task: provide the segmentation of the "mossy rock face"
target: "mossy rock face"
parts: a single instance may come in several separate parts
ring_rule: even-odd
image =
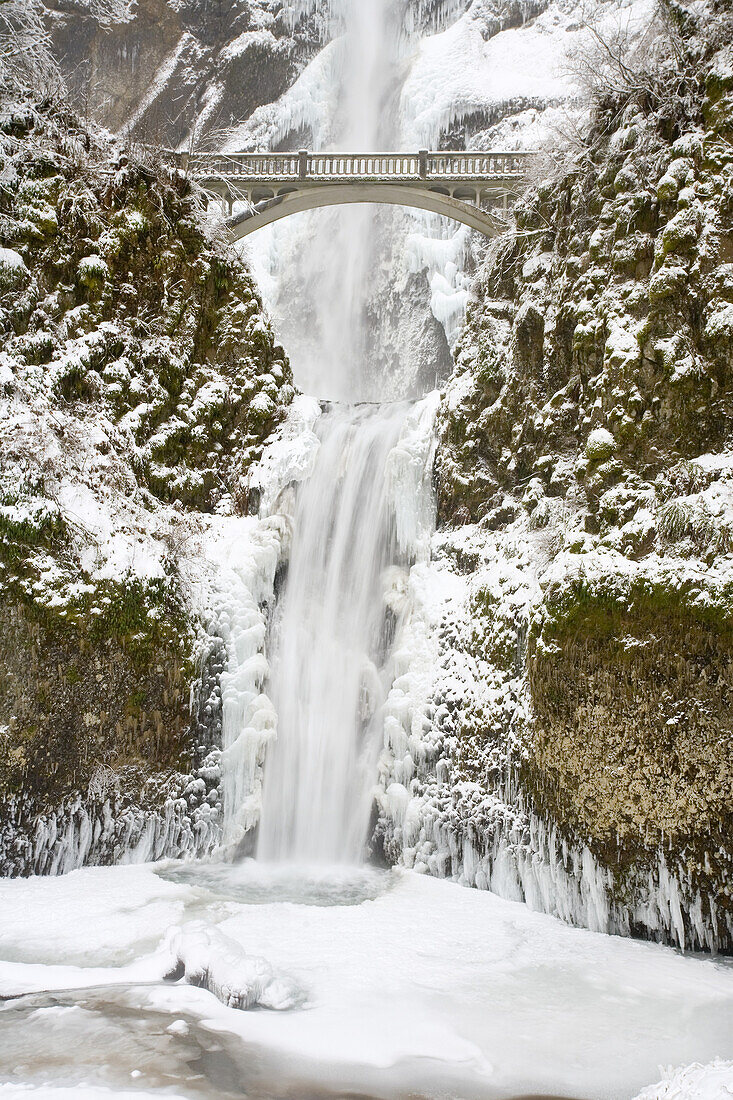
[[[91,774],[98,768],[190,771],[194,762],[190,707],[191,685],[197,677],[195,630],[182,599],[177,575],[144,579],[131,573],[114,580],[94,578],[76,559],[74,539],[62,515],[42,495],[41,485],[33,491],[16,486],[14,493],[6,486],[0,511],[0,776],[0,801],[8,809],[13,801],[28,807],[29,814],[52,810],[76,791],[85,790]]]
[[[274,338],[252,278],[234,251],[212,241],[203,226],[203,202],[185,177],[172,167],[129,162],[125,154],[102,136],[85,130],[64,112],[35,112],[20,138],[0,133],[0,162],[11,182],[0,197],[5,252],[18,258],[13,269],[26,287],[24,294],[0,287],[0,337],[19,378],[34,363],[46,364],[54,398],[65,404],[97,402],[99,412],[132,436],[140,455],[135,469],[139,484],[164,500],[176,500],[195,510],[213,510],[222,496],[237,498],[247,465],[261,453],[263,443],[283,415],[294,393],[289,363]],[[81,141],[90,148],[80,155]]]
[[[271,0],[226,0],[213,4],[190,0],[172,5],[164,0],[142,0],[133,8],[125,9],[124,18],[111,18],[108,9],[72,6],[64,0],[49,0],[50,24],[55,56],[60,59],[72,96],[114,133],[128,126],[141,141],[151,141],[174,149],[188,146],[193,131],[198,139],[210,132],[242,124],[259,106],[276,101],[291,85],[299,71],[323,44],[321,14],[307,6],[295,16],[292,8]],[[165,79],[151,96],[150,92],[163,66],[167,66]],[[201,108],[216,95],[220,107],[214,113]]]
[[[623,594],[591,592],[579,585],[557,605],[545,605],[541,626],[532,637],[529,666],[534,722],[521,772],[523,786],[540,812],[557,822],[565,834],[587,844],[601,863],[613,870],[618,888],[657,851],[663,851],[670,866],[682,866],[709,915],[710,900],[716,898],[720,916],[733,917],[733,899],[728,891],[733,854],[729,848],[733,822],[733,621],[728,600],[717,609],[701,610],[680,589],[644,585]]]
[[[674,140],[668,136],[669,119],[646,102],[597,104],[598,129],[589,136],[589,151],[576,169],[530,190],[516,207],[516,233],[508,233],[479,277],[476,296],[457,354],[458,372],[473,377],[460,402],[447,395],[439,417],[440,443],[437,459],[439,515],[448,522],[456,513],[476,521],[490,479],[509,492],[536,474],[549,482],[549,470],[538,465],[547,454],[566,455],[575,452],[599,429],[613,433],[625,474],[654,478],[673,462],[726,448],[733,420],[733,282],[730,278],[733,156],[726,130],[730,120],[709,111],[726,97],[728,24],[712,26],[709,44],[698,30],[675,76],[687,92],[677,105]],[[504,332],[508,310],[516,317],[510,334]]]
[[[690,945],[732,947],[733,736],[733,601],[726,585],[733,566],[733,204],[729,109],[731,25],[726,7],[714,3],[696,16],[649,79],[673,78],[684,92],[673,103],[633,92],[597,101],[586,152],[572,168],[529,190],[515,208],[516,229],[497,242],[482,268],[438,419],[436,474],[440,522],[452,526],[475,523],[479,531],[455,536],[455,546],[496,546],[497,571],[525,547],[540,589],[525,606],[533,624],[521,671],[522,694],[512,729],[476,721],[465,704],[463,759],[477,762],[466,774],[491,796],[505,791],[480,762],[501,757],[519,785],[509,792],[576,853],[588,845],[613,893],[608,902],[636,932],[672,936],[642,916],[651,893],[667,869],[683,910]],[[491,645],[495,630],[490,609],[475,606],[477,652],[487,656],[491,676],[503,677],[513,647]],[[457,568],[467,571],[460,549],[455,554]]]
[[[189,702],[195,670],[190,636],[140,639],[121,618],[119,628],[93,620],[88,628],[81,620],[67,624],[52,615],[42,618],[31,604],[5,598],[0,607],[0,726],[3,732],[0,741],[0,797],[4,801],[15,795],[33,806],[34,812],[53,809],[75,790],[86,790],[90,775],[103,764],[116,770],[135,765],[147,773],[174,768],[184,772],[192,768]],[[122,596],[121,606],[128,609],[132,598]]]
[[[221,708],[212,679],[212,662],[220,674],[224,658],[205,654],[205,632],[194,610],[180,561],[195,559],[207,512],[236,513],[248,509],[246,475],[295,393],[287,357],[275,341],[248,269],[207,227],[202,198],[173,166],[136,161],[106,136],[84,126],[65,112],[30,104],[26,113],[10,107],[0,122],[0,170],[9,185],[1,193],[0,311],[0,869],[13,874],[58,869],[52,850],[64,828],[94,840],[84,859],[113,861],[150,832],[158,855],[208,851],[218,836],[218,753],[221,743]],[[36,823],[46,840],[34,842]]]

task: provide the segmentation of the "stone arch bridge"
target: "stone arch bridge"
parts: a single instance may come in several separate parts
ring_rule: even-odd
[[[231,240],[235,241],[293,213],[317,208],[352,203],[387,203],[421,209],[444,215],[492,238],[507,228],[505,215],[525,182],[530,154],[517,152],[432,152],[425,150],[415,153],[315,153],[304,151],[293,153],[200,153],[178,155],[179,164],[208,192],[224,203]],[[234,212],[234,203],[244,204],[244,209]]]

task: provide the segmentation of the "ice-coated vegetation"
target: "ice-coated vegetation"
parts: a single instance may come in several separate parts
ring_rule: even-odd
[[[63,871],[87,861],[207,850],[216,838],[214,772],[192,775],[211,747],[195,728],[207,729],[206,699],[190,698],[201,660],[217,660],[205,635],[210,600],[204,545],[211,525],[241,506],[245,474],[292,397],[288,362],[274,341],[252,281],[239,260],[211,237],[203,223],[201,202],[177,172],[129,158],[120,145],[75,121],[65,109],[40,108],[31,101],[7,105],[0,124],[1,207],[3,247],[0,282],[2,476],[0,480],[0,615],[4,629],[0,751],[3,763],[2,859],[6,870]]]

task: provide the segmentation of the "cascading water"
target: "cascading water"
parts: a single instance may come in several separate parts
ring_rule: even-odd
[[[399,465],[394,451],[411,407],[402,405],[334,406],[316,425],[319,447],[313,470],[298,492],[287,581],[272,628],[273,650],[268,691],[277,712],[277,737],[267,750],[257,853],[260,859],[313,863],[354,863],[363,853],[372,801],[380,736],[377,710],[389,686],[381,684],[378,666],[385,656],[385,570],[411,557],[400,530],[391,476]],[[348,402],[377,394],[385,379],[376,380],[366,304],[379,264],[375,251],[375,209],[361,206],[311,220],[312,237],[294,269],[299,298],[311,297],[314,307],[305,330],[291,310],[293,324],[282,331],[295,360],[296,378],[312,393]],[[336,147],[348,150],[390,148],[394,136],[386,120],[395,116],[386,106],[395,90],[403,6],[399,0],[334,0],[331,11],[340,29],[330,136]]]
[[[278,736],[266,763],[258,853],[261,858],[316,862],[354,862],[360,858],[366,836],[376,759],[375,731],[371,720],[384,694],[377,669],[384,646],[385,612],[383,594],[385,571],[399,555],[395,517],[388,494],[388,459],[397,441],[408,409],[404,406],[333,408],[317,425],[320,446],[312,474],[299,493],[288,576],[277,623],[270,692],[278,713]]]
[[[315,425],[316,460],[298,490],[287,579],[271,627],[270,678],[261,696],[262,682],[232,685],[232,706],[225,705],[224,844],[235,850],[248,850],[246,840],[259,816],[257,856],[262,860],[310,863],[356,862],[363,851],[373,799],[380,734],[376,709],[390,685],[381,683],[377,666],[384,657],[384,571],[394,564],[411,564],[425,529],[432,527],[429,463],[435,402],[428,401],[426,418],[417,413],[418,458],[399,445],[403,430],[415,432],[410,404],[333,406]],[[286,310],[291,322],[281,326],[300,387],[317,396],[352,403],[388,387],[388,379],[379,377],[369,331],[366,304],[380,261],[375,241],[375,208],[360,207],[334,211],[325,222],[320,211],[308,224],[313,233],[289,270],[293,302],[313,302],[307,325],[295,307]],[[339,30],[331,76],[328,138],[340,149],[366,150],[390,147],[392,110],[386,108],[396,91],[404,7],[402,0],[333,0],[330,10]],[[296,461],[283,483],[304,476]],[[271,487],[263,483],[263,497],[273,503]],[[270,718],[270,699],[277,717],[277,732]],[[250,722],[251,698],[259,709]],[[287,295],[281,280],[278,299]]]
[[[300,396],[260,465],[261,517],[209,517],[207,554],[217,583],[213,623],[229,658],[221,676],[223,847],[231,853],[249,851],[258,821],[260,861],[167,861],[158,867],[88,867],[64,878],[19,878],[0,881],[4,941],[0,963],[0,1094],[73,1096],[306,1096],[438,1097],[583,1096],[591,1100],[633,1096],[664,1064],[695,1063],[643,1096],[726,1095],[732,1062],[701,1065],[733,1054],[733,970],[720,961],[684,957],[658,946],[580,931],[531,911],[531,907],[627,934],[606,906],[606,885],[588,849],[574,853],[536,821],[527,823],[476,775],[485,760],[492,774],[502,767],[497,734],[525,704],[505,622],[526,605],[524,588],[538,582],[520,542],[504,557],[454,530],[456,556],[428,554],[435,521],[430,472],[438,394],[414,404],[334,407],[322,415],[318,402]],[[360,213],[313,240],[312,271],[328,269],[328,280],[309,289],[320,294],[302,388],[354,400],[363,395],[370,351],[362,308],[378,247],[370,249],[371,216]],[[219,828],[217,750],[153,826],[131,813],[120,834],[108,808],[94,821],[72,806],[67,821],[42,820],[28,868],[51,873],[79,865],[107,829],[105,856],[125,845],[132,860],[207,849]],[[343,94],[344,121],[363,110],[360,134],[375,134],[383,79],[389,0],[333,0],[371,62],[351,68],[352,94]],[[394,825],[395,855],[409,868],[455,877],[530,904],[509,904],[485,890],[464,891],[427,875],[353,867],[361,855],[376,781],[381,819]],[[631,913],[636,927],[684,926],[677,887],[663,861],[642,907]],[[476,636],[475,604],[491,609],[497,633]],[[286,556],[290,568],[268,630],[278,563]],[[455,0],[413,0],[418,12],[453,9]],[[474,756],[475,743],[487,735],[492,756]],[[460,749],[460,768],[452,774],[452,744]]]
[[[391,215],[375,206],[360,205],[300,214],[263,233],[251,246],[255,270],[269,292],[278,329],[292,359],[296,381],[307,392],[332,401],[378,401],[406,389],[381,374],[380,334],[369,323],[369,302],[382,271],[390,266],[389,234],[383,232]],[[321,89],[322,101],[308,104],[321,116],[315,146],[347,151],[390,150],[399,139],[395,124],[405,12],[403,0],[332,0],[330,9],[338,34],[329,47],[331,62],[327,85]]]
[[[377,262],[374,250],[375,209],[369,205],[338,211],[321,223],[316,236],[317,247],[309,253],[314,270],[303,272],[307,285],[321,282],[314,318],[320,342],[319,353],[308,361],[318,363],[320,395],[352,400],[377,397],[378,390],[368,385],[373,369],[365,307]],[[394,0],[338,0],[334,8],[345,26],[338,77],[342,95],[336,106],[335,147],[349,152],[391,147],[391,136],[384,120],[391,114],[384,110],[394,72],[396,35]]]

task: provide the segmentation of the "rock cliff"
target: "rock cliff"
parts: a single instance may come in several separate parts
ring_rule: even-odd
[[[482,268],[442,410],[436,476],[447,550],[459,571],[473,574],[473,627],[464,649],[517,693],[509,719],[498,703],[453,719],[448,755],[457,777],[484,785],[534,815],[567,848],[586,848],[602,870],[616,926],[694,943],[731,947],[733,904],[731,897],[733,622],[733,328],[731,183],[733,179],[730,17],[723,4],[697,14],[672,4],[664,6],[654,28],[654,52],[600,63],[592,129],[567,169],[532,188],[516,210],[516,229],[499,243]],[[482,851],[491,849],[496,822],[479,838]],[[669,895],[666,918],[654,912],[657,895]],[[515,578],[523,559],[528,567],[524,593]],[[497,773],[497,757],[513,776]],[[485,578],[493,554],[492,581]]]
[[[29,105],[8,107],[0,122],[0,223],[4,248],[0,249],[0,444],[3,456],[0,490],[0,669],[0,762],[4,869],[46,869],[44,841],[34,855],[29,837],[39,812],[70,820],[82,803],[98,806],[98,858],[113,858],[167,805],[168,823],[155,817],[155,828],[168,830],[169,848],[206,845],[215,831],[208,817],[192,843],[190,816],[217,784],[192,775],[210,748],[190,686],[197,682],[204,708],[206,671],[220,659],[201,628],[207,601],[197,598],[186,563],[197,556],[207,514],[246,511],[245,473],[293,396],[289,363],[275,343],[253,282],[240,260],[205,227],[200,199],[179,172],[129,159],[122,149],[62,111]],[[100,808],[111,799],[107,821]]]

